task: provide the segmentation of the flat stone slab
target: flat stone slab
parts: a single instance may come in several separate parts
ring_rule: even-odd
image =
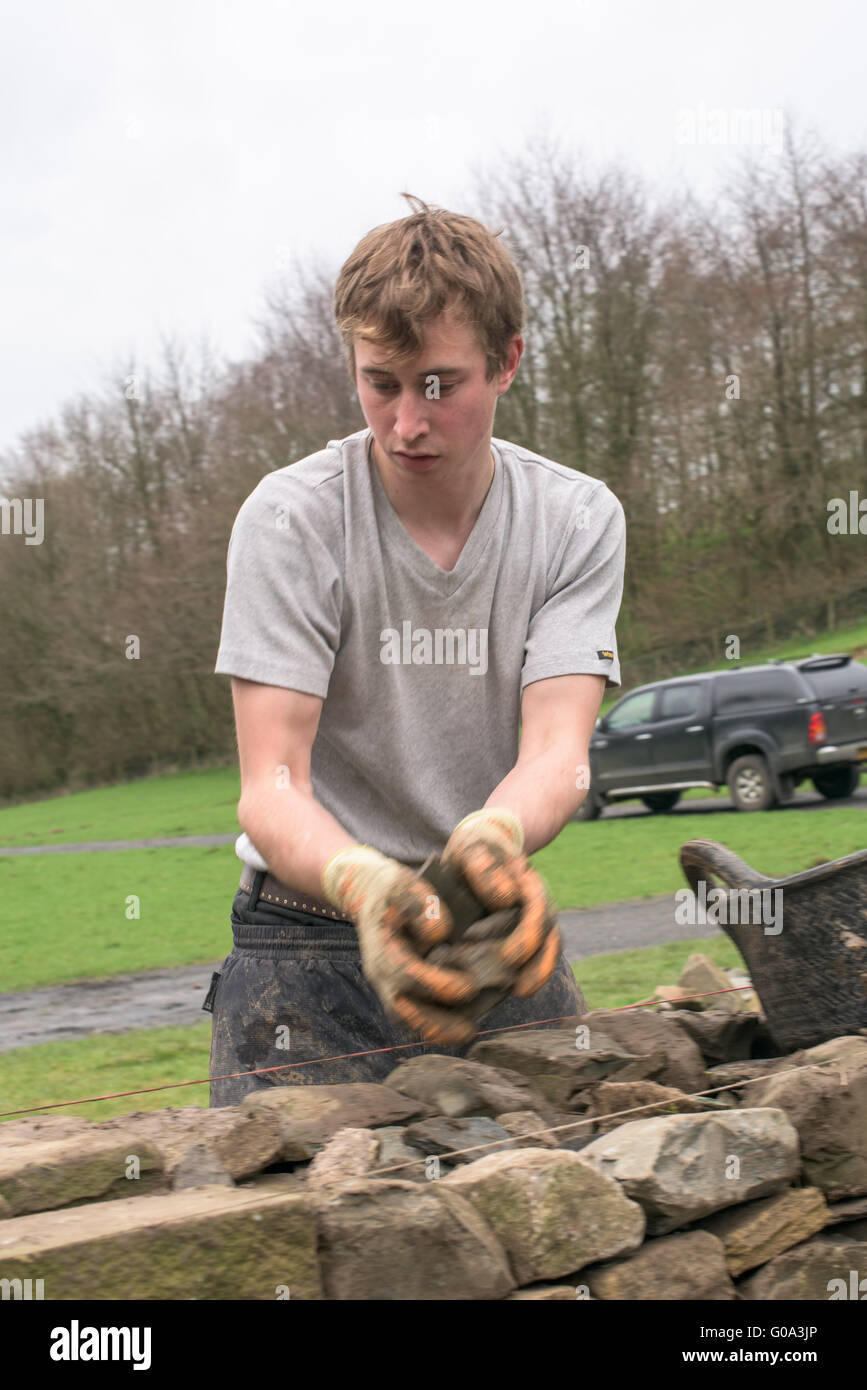
[[[289,1288],[290,1299],[318,1299],[322,1296],[317,1257],[317,1219],[314,1205],[303,1196],[272,1189],[205,1187],[170,1194],[136,1197],[14,1218],[0,1224],[0,1275],[5,1278],[43,1278],[46,1300],[275,1300],[281,1287]]]
[[[815,1237],[775,1257],[759,1270],[738,1282],[737,1289],[741,1299],[760,1301],[816,1300],[820,1301],[863,1300],[867,1292],[867,1243],[843,1240],[831,1241],[823,1237]]]
[[[469,1164],[486,1153],[515,1149],[525,1141],[512,1137],[505,1128],[488,1117],[458,1117],[436,1116],[407,1126],[405,1140],[426,1155],[446,1155],[451,1165]]]
[[[125,1132],[102,1134],[97,1131],[69,1135],[48,1141],[19,1142],[0,1150],[0,1196],[5,1214],[12,1217],[76,1205],[101,1198],[148,1192],[167,1184],[163,1163],[154,1147]]]
[[[549,1103],[561,1109],[569,1109],[576,1098],[589,1086],[601,1080],[637,1080],[657,1075],[666,1065],[666,1055],[660,1047],[648,1055],[632,1053],[598,1029],[590,1029],[589,1036],[576,1034],[575,1028],[545,1030],[513,1030],[478,1040],[470,1050],[471,1059],[519,1072],[530,1079],[543,1093]]]
[[[777,1255],[819,1233],[826,1225],[829,1210],[823,1195],[817,1188],[798,1188],[725,1210],[702,1220],[700,1227],[722,1241],[727,1269],[732,1276],[738,1276],[750,1269],[765,1264]]]
[[[635,1253],[623,1259],[608,1261],[582,1271],[581,1278],[594,1298],[621,1301],[732,1301],[738,1296],[727,1269],[722,1242],[706,1232],[694,1231],[649,1240]]]

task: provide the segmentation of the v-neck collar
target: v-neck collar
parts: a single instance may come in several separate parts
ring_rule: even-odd
[[[501,509],[504,490],[503,475],[504,464],[499,450],[492,439],[491,444],[495,465],[494,476],[474,525],[452,570],[443,570],[414,539],[401,522],[384,488],[373,455],[373,434],[369,430],[365,455],[371,480],[377,517],[389,540],[407,566],[430,587],[442,596],[452,596],[474,569],[489,541]]]

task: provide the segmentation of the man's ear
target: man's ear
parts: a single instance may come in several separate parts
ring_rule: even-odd
[[[506,365],[501,373],[497,390],[497,396],[502,395],[508,390],[516,376],[525,345],[523,338],[519,335],[515,335],[510,342]]]

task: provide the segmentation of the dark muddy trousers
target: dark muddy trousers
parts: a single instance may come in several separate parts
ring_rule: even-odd
[[[210,1082],[210,1107],[235,1105],[249,1092],[281,1085],[384,1081],[401,1062],[426,1053],[465,1057],[471,1044],[453,1048],[420,1041],[417,1033],[389,1021],[376,994],[363,975],[357,937],[351,924],[322,918],[310,913],[256,902],[263,875],[256,874],[252,891],[237,891],[231,913],[235,947],[223,963],[216,987],[211,993],[213,1025],[209,1075],[228,1078]],[[479,1033],[545,1020],[567,1020],[548,1027],[568,1027],[571,1019],[587,1011],[586,1003],[562,951],[557,967],[545,986],[529,999],[508,999],[478,1021]],[[257,1075],[233,1075],[274,1067]],[[339,1061],[316,1061],[339,1056]]]

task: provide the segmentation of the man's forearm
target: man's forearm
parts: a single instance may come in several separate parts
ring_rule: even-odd
[[[239,822],[268,864],[271,874],[284,883],[321,899],[323,895],[321,876],[325,864],[338,851],[358,843],[313,796],[312,791],[261,783],[244,792],[238,807]]]
[[[579,789],[580,774],[589,764],[589,753],[577,756],[574,751],[555,746],[517,763],[486,800],[485,806],[508,808],[519,817],[525,832],[524,853],[531,855],[554,839],[582,803],[587,791]]]

